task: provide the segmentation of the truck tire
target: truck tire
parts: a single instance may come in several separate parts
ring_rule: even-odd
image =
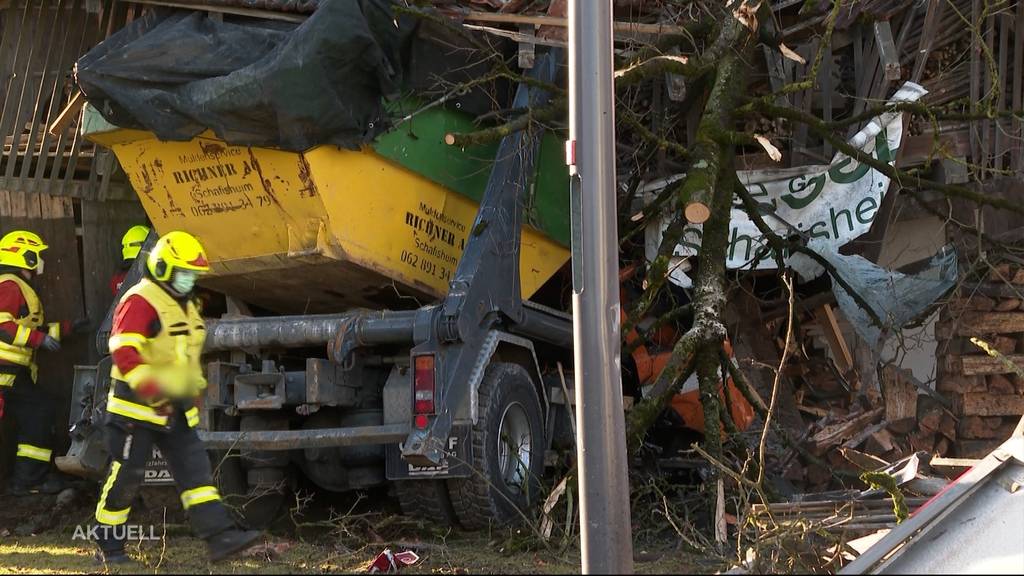
[[[479,408],[478,419],[473,430],[472,473],[471,477],[447,480],[448,489],[457,518],[463,527],[473,530],[522,521],[524,516],[529,517],[531,505],[538,501],[541,478],[543,474],[545,447],[542,409],[536,389],[526,369],[516,363],[493,362],[487,369],[478,391]]]
[[[153,524],[159,524],[163,522],[178,523],[185,521],[186,515],[181,503],[180,496],[176,486],[148,486],[144,484],[140,487],[139,496],[147,512],[146,519]]]
[[[243,464],[242,456],[239,451],[209,450],[214,478],[223,501],[237,521],[244,526],[256,529],[266,528],[276,519],[282,508],[285,500],[285,494],[280,492],[268,493],[256,496],[252,493],[254,489],[249,487],[247,471]],[[219,431],[239,431],[239,418],[220,415],[214,428]]]
[[[448,488],[444,480],[403,480],[391,482],[403,514],[419,520],[451,526],[456,524],[455,513],[448,492]]]

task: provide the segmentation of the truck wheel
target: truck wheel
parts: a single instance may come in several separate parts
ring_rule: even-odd
[[[139,495],[146,509],[149,522],[156,524],[164,522],[179,523],[185,521],[185,513],[181,503],[179,492],[175,486],[154,486],[141,485]]]
[[[271,492],[261,491],[257,494],[258,488],[249,486],[247,469],[243,465],[243,459],[238,450],[230,451],[209,451],[215,480],[224,503],[240,523],[254,529],[262,529],[268,527],[277,517],[285,501],[285,494],[281,492]],[[225,431],[235,431],[239,429],[238,418],[220,416],[215,429]]]
[[[454,525],[456,521],[455,514],[445,481],[441,480],[404,480],[391,482],[396,494],[403,514],[417,519],[435,523],[439,522],[445,525]]]
[[[264,529],[269,527],[277,518],[282,509],[286,495],[281,491],[249,485],[247,478],[247,471],[242,467],[240,457],[234,452],[223,461],[218,485],[224,502],[242,525],[252,529]]]
[[[542,409],[535,387],[526,369],[517,364],[493,362],[487,369],[478,393],[479,407],[478,420],[473,429],[472,477],[448,480],[449,493],[458,519],[466,529],[478,529],[520,521],[530,514],[530,506],[539,499],[540,480],[543,474],[545,448]]]

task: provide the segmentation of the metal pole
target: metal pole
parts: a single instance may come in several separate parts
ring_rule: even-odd
[[[617,240],[612,21],[612,0],[569,0],[570,89],[570,140],[566,151],[572,177],[571,188],[575,379],[578,432],[577,441],[581,524],[582,572],[587,573],[631,574],[633,566],[627,461],[620,370],[620,333]]]

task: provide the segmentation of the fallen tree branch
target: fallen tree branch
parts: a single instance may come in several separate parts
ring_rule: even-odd
[[[934,190],[947,196],[961,198],[982,205],[986,205],[1007,210],[1019,214],[1024,214],[1024,207],[1021,203],[1001,198],[991,197],[958,185],[940,183],[925,179],[916,174],[901,170],[885,162],[881,161],[851,145],[844,139],[837,136],[825,126],[823,121],[803,111],[758,100],[754,100],[751,105],[770,117],[778,117],[804,124],[827,141],[838,150],[850,157],[879,171],[889,177],[903,187],[910,187]]]
[[[694,365],[694,354],[698,345],[693,332],[687,332],[676,343],[673,349],[671,359],[656,379],[649,392],[648,396],[634,405],[627,418],[626,424],[628,453],[632,456],[637,454],[642,445],[645,434],[654,423],[671,398],[676,394],[693,371]]]
[[[844,3],[843,0],[834,0],[832,11],[829,13],[825,32],[821,40],[813,63],[804,81],[791,83],[782,87],[777,93],[770,95],[773,100],[779,97],[795,92],[813,89],[817,81],[819,69],[825,52],[825,48],[831,46],[831,39],[838,17],[841,8]]]
[[[719,393],[720,383],[718,353],[727,335],[721,316],[725,301],[725,266],[732,198],[735,177],[734,148],[722,145],[716,138],[718,133],[731,127],[735,108],[741,97],[747,70],[743,57],[751,52],[753,32],[721,7],[721,29],[712,46],[701,61],[717,63],[714,81],[699,124],[690,169],[676,192],[677,205],[684,206],[695,200],[704,205],[699,220],[704,223],[701,249],[698,255],[699,266],[695,287],[693,325],[676,344],[669,364],[673,369],[666,368],[656,382],[666,386],[635,406],[627,422],[627,441],[634,454],[642,444],[642,439],[681,382],[679,376],[696,368],[705,425],[705,445],[710,455],[720,459],[722,452]],[[663,237],[659,253],[649,267],[645,280],[645,291],[623,329],[629,331],[648,309],[667,280],[670,257],[682,233],[682,223],[675,223]]]
[[[686,160],[690,155],[689,150],[684,146],[674,141],[669,140],[654,133],[643,125],[631,112],[627,111],[617,117],[624,122],[623,123],[637,131],[641,138],[653,145],[656,149],[661,150],[675,154],[679,159]]]
[[[794,288],[792,279],[785,274],[782,281],[786,287],[788,296],[788,309],[786,334],[783,352],[773,382],[769,406],[764,416],[765,422],[760,439],[758,460],[759,466],[757,485],[763,487],[765,467],[765,456],[768,433],[777,402],[780,383],[785,366],[790,352],[793,333],[794,311]]]
[[[504,124],[477,131],[465,133],[447,133],[444,138],[446,144],[451,146],[466,147],[496,142],[509,135],[527,128],[532,122],[546,122],[565,116],[567,109],[567,100],[560,97],[545,107],[529,110],[524,114]]]
[[[836,468],[808,450],[800,441],[794,438],[787,430],[777,423],[772,422],[770,426],[782,439],[785,444],[805,458],[809,462],[829,471],[836,479],[845,480],[858,478],[859,474],[853,471]],[[720,353],[728,360],[729,372],[737,388],[763,420],[767,417],[767,407],[734,360],[726,357],[724,351]]]
[[[616,89],[634,85],[645,79],[669,73],[695,78],[707,73],[710,69],[705,63],[693,63],[688,56],[674,55],[658,55],[646,59],[641,62],[620,70],[615,71],[614,76]]]

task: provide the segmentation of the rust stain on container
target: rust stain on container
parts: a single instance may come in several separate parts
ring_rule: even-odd
[[[225,150],[225,146],[216,142],[212,142],[200,140],[200,147],[203,154],[210,156],[216,157],[222,154]]]
[[[265,178],[258,161],[251,147],[247,148],[252,169],[256,171],[262,186],[262,187],[273,203],[279,206],[281,205],[275,193],[271,182],[269,179]]]
[[[308,162],[302,153],[298,157],[298,176],[303,185],[300,191],[300,197],[306,198],[310,198],[320,195],[315,183],[313,180],[311,170]]]

